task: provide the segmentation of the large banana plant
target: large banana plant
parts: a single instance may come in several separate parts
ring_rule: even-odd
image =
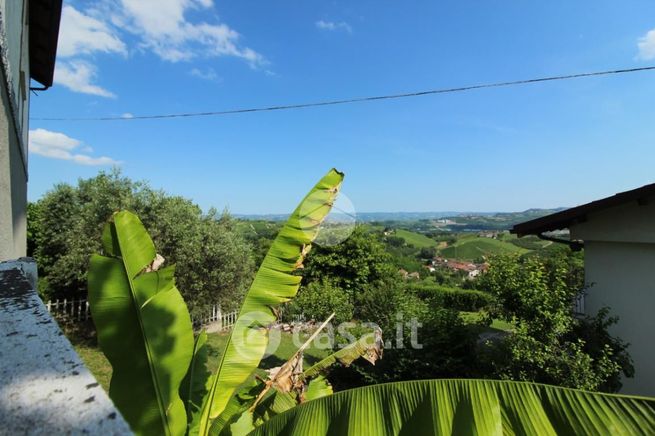
[[[179,435],[184,433],[187,426],[185,406],[179,394],[179,388],[191,361],[194,341],[191,321],[185,304],[174,283],[174,266],[158,269],[159,260],[152,242],[137,216],[127,212],[118,212],[104,229],[103,245],[106,256],[95,255],[91,258],[88,279],[90,309],[98,332],[98,343],[114,369],[108,393],[134,431],[143,434]]]
[[[320,180],[301,202],[278,234],[261,265],[246,296],[215,373],[207,377],[203,363],[207,356],[204,334],[199,336],[194,345],[192,328],[188,312],[179,292],[175,287],[172,266],[157,270],[160,262],[153,243],[137,216],[128,212],[116,213],[103,231],[103,246],[106,256],[92,255],[88,279],[89,299],[92,315],[97,327],[99,344],[113,367],[110,395],[136,434],[177,435],[188,433],[207,435],[227,406],[260,363],[268,343],[268,327],[276,318],[276,307],[294,297],[299,289],[301,277],[296,274],[318,233],[320,225],[331,209],[343,179],[343,174],[333,169]]]
[[[283,435],[354,435],[533,435],[537,436],[566,435],[655,435],[655,399],[596,393],[532,383],[508,381],[451,379],[412,381],[378,385],[344,391],[296,406],[262,424],[251,434],[260,436]]]

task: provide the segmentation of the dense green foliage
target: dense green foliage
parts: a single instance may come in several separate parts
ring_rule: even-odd
[[[333,313],[335,313],[333,320],[337,324],[351,320],[353,316],[354,308],[351,300],[346,292],[327,278],[320,281],[314,281],[302,286],[302,287],[296,298],[287,306],[285,315],[288,319],[294,315],[304,315],[305,319],[319,322],[325,320]]]
[[[357,226],[349,238],[340,244],[326,247],[316,246],[307,257],[302,274],[306,284],[326,279],[346,293],[355,311],[354,315],[356,319],[368,320],[368,313],[371,309],[362,303],[369,298],[370,293],[383,292],[389,285],[398,279],[398,272],[384,246],[374,234],[368,232],[363,227]]]
[[[488,272],[481,278],[479,285],[496,296],[497,303],[491,311],[492,315],[511,322],[515,325],[514,333],[488,346],[489,373],[504,379],[533,381],[591,390],[617,391],[620,387],[620,375],[633,376],[633,371],[626,344],[610,335],[607,329],[616,319],[608,319],[606,310],[594,317],[581,319],[574,316],[572,308],[573,300],[582,290],[582,275],[576,256],[554,256],[544,259],[537,257],[518,258],[514,257],[501,257],[493,259]]]
[[[422,310],[412,314],[405,314],[394,321],[394,325],[385,330],[387,346],[384,353],[384,358],[373,366],[357,363],[348,368],[335,368],[330,374],[330,379],[337,390],[372,384],[419,379],[473,377],[478,376],[477,363],[475,358],[478,338],[478,329],[465,323],[457,311],[436,307],[429,308],[424,306]],[[419,323],[414,335],[411,327],[413,319]]]
[[[442,307],[462,311],[474,312],[491,307],[494,301],[493,295],[487,292],[472,290],[422,283],[407,284],[407,289],[426,302],[431,306],[436,307]]]
[[[150,189],[146,183],[132,181],[116,172],[102,173],[93,178],[79,181],[76,187],[60,183],[36,203],[30,205],[28,220],[29,231],[28,244],[39,265],[39,287],[44,298],[73,298],[86,296],[86,277],[90,255],[101,248],[100,236],[104,224],[115,210],[124,209],[137,213],[152,236],[161,255],[171,264],[176,264],[178,269],[177,285],[193,314],[203,313],[209,305],[219,303],[226,309],[234,308],[239,302],[253,271],[250,248],[236,228],[234,220],[226,214],[221,215],[212,209],[206,214],[189,200]]]

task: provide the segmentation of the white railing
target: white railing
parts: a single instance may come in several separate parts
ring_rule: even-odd
[[[239,312],[236,310],[227,313],[223,313],[219,305],[213,305],[210,315],[198,318],[192,318],[193,327],[197,329],[212,324],[216,324],[216,330],[220,331],[228,329],[234,326]]]
[[[71,321],[76,322],[84,321],[90,318],[89,306],[86,299],[66,299],[60,300],[58,299],[53,301],[52,300],[45,303],[47,309],[50,314],[54,316],[62,316]]]
[[[45,303],[48,312],[55,317],[65,318],[68,322],[80,322],[88,320],[91,316],[88,303],[86,299],[59,299],[49,301]],[[217,325],[215,330],[221,331],[231,328],[235,323],[238,315],[238,311],[223,313],[219,305],[214,305],[209,314],[205,316],[192,318],[192,322],[195,328],[199,328],[215,323]]]

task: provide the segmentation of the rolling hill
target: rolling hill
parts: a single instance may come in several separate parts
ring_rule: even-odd
[[[482,256],[486,256],[500,254],[512,254],[510,253],[523,254],[531,251],[524,248],[519,247],[509,242],[495,239],[476,236],[472,235],[460,239],[454,244],[440,250],[440,255],[446,258],[468,260],[473,260]]]

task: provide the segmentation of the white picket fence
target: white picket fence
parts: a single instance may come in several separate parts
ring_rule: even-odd
[[[52,300],[45,303],[48,311],[54,316],[62,316],[71,321],[76,322],[84,321],[90,318],[90,314],[89,305],[86,299],[76,299],[70,300],[66,299],[60,300],[58,299],[53,301]]]
[[[65,299],[61,300],[57,299],[46,302],[45,304],[49,312],[55,317],[65,318],[68,322],[80,322],[88,320],[91,317],[88,303],[86,299]],[[214,324],[214,330],[219,331],[229,329],[235,324],[238,314],[237,310],[226,313],[223,313],[219,305],[214,305],[210,313],[204,316],[193,318],[192,316],[192,321],[194,328],[198,328],[212,324]]]
[[[213,330],[223,331],[231,328],[236,322],[238,311],[235,310],[231,312],[225,313],[222,312],[220,306],[214,305],[209,315],[203,317],[197,318],[192,317],[192,321],[194,328],[198,329],[201,327],[213,324],[216,326]]]

